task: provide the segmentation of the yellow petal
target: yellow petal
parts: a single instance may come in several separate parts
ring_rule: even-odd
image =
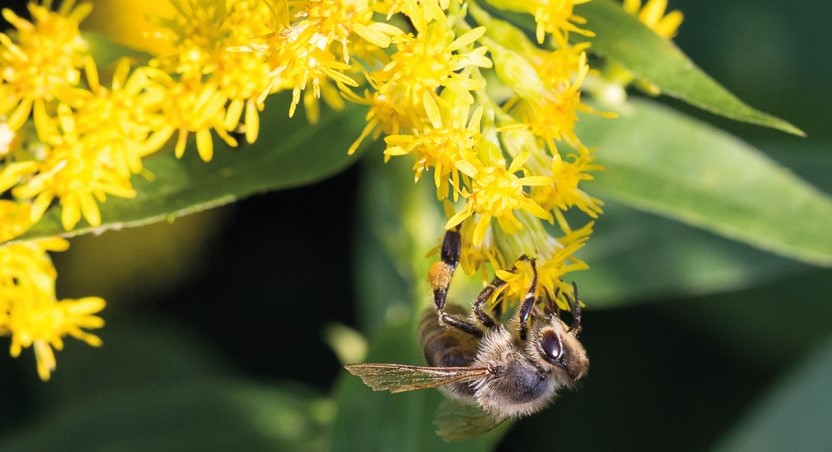
[[[94,198],[87,193],[79,193],[78,197],[81,211],[84,217],[91,226],[96,227],[100,226],[101,222],[100,211]]]
[[[491,220],[491,214],[483,214],[477,223],[474,230],[473,237],[473,242],[474,246],[479,246],[483,241],[488,230],[490,226]]]
[[[520,183],[525,186],[544,186],[548,185],[552,183],[552,179],[550,177],[542,176],[527,176],[518,179]]]
[[[445,225],[445,229],[448,230],[462,223],[465,219],[469,217],[471,213],[467,206],[460,212],[451,217]]]
[[[211,160],[213,155],[213,143],[211,135],[210,129],[204,128],[196,132],[196,139],[197,149],[200,157],[203,161],[207,162]]]
[[[458,170],[467,176],[473,178],[477,176],[478,172],[477,168],[471,163],[465,160],[460,160],[455,162],[455,166],[457,170]]]

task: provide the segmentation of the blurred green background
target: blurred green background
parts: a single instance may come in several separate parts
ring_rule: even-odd
[[[373,316],[395,317],[395,310],[366,304],[367,294],[409,307],[413,293],[399,290],[418,276],[376,261],[369,244],[396,241],[368,226],[390,220],[366,204],[386,194],[373,193],[373,175],[379,174],[380,153],[370,150],[360,164],[316,185],[255,196],[233,205],[160,225],[73,239],[70,252],[56,255],[59,297],[104,296],[108,301],[103,349],[94,349],[69,340],[50,383],[38,381],[32,353],[0,359],[0,450],[366,450],[363,432],[342,419],[347,411],[360,421],[361,410],[374,411],[396,395],[359,393],[366,405],[345,407],[338,418],[336,401],[352,400],[343,393],[365,390],[341,373],[339,361],[324,339],[326,327],[337,323],[376,333]],[[546,449],[569,450],[832,450],[832,272],[781,258],[659,217],[610,204],[583,256],[593,268],[577,277],[586,306],[582,338],[592,361],[590,373],[579,391],[564,394],[551,409],[516,423],[495,446],[497,450]],[[827,106],[832,105],[832,40],[827,31],[832,9],[826,1],[812,0],[795,5],[773,0],[675,1],[669,5],[687,16],[675,41],[702,68],[751,105],[791,121],[809,134],[806,139],[715,118],[674,101],[668,103],[744,138],[826,192],[832,192],[832,132]],[[431,440],[406,438],[382,423],[374,431],[403,450],[423,450]],[[422,406],[417,422],[428,422],[433,406]],[[415,347],[415,334],[411,343],[388,342],[388,346]],[[794,221],[813,221],[808,212]]]

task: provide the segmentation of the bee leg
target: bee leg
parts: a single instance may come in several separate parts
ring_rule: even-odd
[[[478,320],[487,328],[492,328],[496,325],[496,321],[484,311],[482,308],[485,303],[492,295],[494,291],[506,284],[504,281],[497,277],[495,277],[490,284],[485,287],[478,295],[473,302],[473,311]]]
[[[431,267],[428,273],[428,280],[433,292],[435,305],[437,312],[444,312],[448,290],[451,281],[456,268],[459,262],[461,249],[460,227],[458,225],[456,228],[446,231],[440,253],[440,261],[434,263]]]
[[[439,315],[441,323],[445,325],[451,326],[478,338],[482,338],[484,334],[483,331],[473,324],[467,321],[442,311]]]
[[[580,329],[581,318],[581,314],[580,303],[577,284],[573,280],[572,284],[573,288],[573,298],[564,293],[564,297],[565,297],[569,305],[571,314],[573,319],[568,331]]]
[[[460,258],[461,246],[460,225],[453,229],[446,231],[440,253],[440,260],[432,265],[428,274],[428,280],[433,292],[436,311],[440,322],[477,337],[482,337],[483,331],[475,325],[445,312],[445,306],[449,287]]]
[[[533,275],[531,284],[529,290],[523,300],[519,312],[519,327],[520,339],[525,342],[528,330],[528,320],[536,301],[536,295],[538,278],[536,266],[536,261],[525,256],[525,255],[520,258],[526,260],[530,263]]]
[[[490,284],[485,287],[475,299],[473,305],[473,311],[478,320],[487,328],[493,328],[498,323],[483,310],[483,306],[496,290],[503,286],[507,283],[498,277],[495,277]],[[530,263],[533,273],[533,279],[529,294],[524,299],[523,306],[521,309],[522,324],[527,324],[527,320],[534,305],[535,300],[534,296],[537,286],[537,274],[535,260],[523,254],[517,261],[526,261]],[[525,338],[525,328],[521,327],[521,337]],[[512,267],[511,272],[516,271],[516,265]]]

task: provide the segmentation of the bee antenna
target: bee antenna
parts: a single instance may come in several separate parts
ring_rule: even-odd
[[[579,299],[578,287],[575,281],[572,281],[573,292],[573,296],[571,298],[568,294],[564,293],[564,297],[565,297],[570,308],[570,312],[573,318],[572,322],[568,331],[580,329],[581,320],[580,297]]]
[[[536,296],[538,277],[536,265],[536,261],[532,258],[528,258],[525,254],[517,260],[524,260],[529,262],[532,272],[532,281],[528,292],[523,300],[519,311],[520,331],[520,336],[521,340],[525,341],[527,336],[528,324],[529,317],[537,299]]]
[[[550,317],[556,315],[558,309],[556,304],[554,303],[553,298],[549,295],[548,291],[543,291],[546,298],[546,305],[544,309],[544,314]],[[555,299],[559,294],[559,290],[557,287],[555,290]]]

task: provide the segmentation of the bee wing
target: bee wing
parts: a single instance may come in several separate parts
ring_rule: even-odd
[[[437,410],[434,423],[437,427],[437,435],[445,441],[457,441],[471,439],[482,435],[495,428],[504,421],[506,417],[498,417],[483,410],[477,405],[464,403],[460,401],[445,398],[440,404]]]
[[[345,365],[346,370],[362,379],[366,385],[376,391],[388,391],[395,393],[428,388],[433,388],[481,377],[489,373],[486,367],[434,367],[392,364],[363,363]]]

